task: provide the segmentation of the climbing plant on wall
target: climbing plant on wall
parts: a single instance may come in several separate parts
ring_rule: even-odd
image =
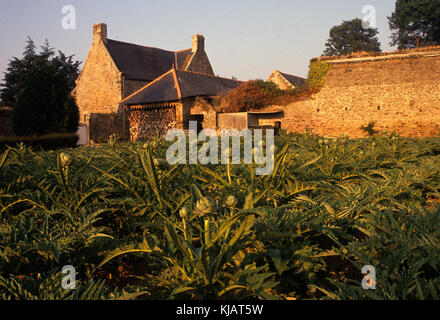
[[[326,75],[331,68],[333,66],[327,62],[315,61],[310,62],[309,71],[307,82],[310,89],[317,89],[321,88],[324,83],[324,80]]]

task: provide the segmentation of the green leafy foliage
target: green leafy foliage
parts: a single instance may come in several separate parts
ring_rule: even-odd
[[[408,49],[415,48],[419,46],[427,46],[440,45],[440,29],[438,21],[440,20],[440,0],[396,0],[395,9],[391,16],[388,17],[390,29],[393,31],[391,45],[393,46],[397,45],[399,49]]]
[[[344,137],[329,139],[308,133],[302,134],[282,134],[276,137],[274,172],[267,176],[255,176],[255,165],[215,165],[170,166],[163,159],[169,143],[158,138],[144,143],[122,143],[113,138],[104,146],[38,152],[24,145],[8,149],[0,155],[0,295],[2,299],[370,299],[439,299],[440,211],[438,206],[440,185],[440,142],[438,138],[413,139],[382,133],[363,139]],[[76,267],[77,290],[66,290],[61,287],[62,269],[66,264]],[[376,290],[362,289],[362,267],[370,264],[376,268]]]
[[[32,67],[24,82],[22,91],[18,97],[12,113],[12,121],[15,134],[21,136],[35,135],[40,136],[45,134],[62,133],[75,133],[79,124],[79,110],[73,97],[71,96],[69,91],[66,71],[62,68],[60,63],[57,59],[49,60],[45,57],[37,57]]]
[[[0,96],[3,104],[7,106],[15,106],[16,103],[21,92],[24,88],[26,80],[41,57],[45,60],[50,60],[57,64],[59,72],[64,74],[67,83],[68,91],[71,92],[75,87],[75,82],[79,74],[80,68],[80,62],[73,59],[74,56],[66,56],[63,52],[59,51],[55,55],[55,50],[51,48],[47,40],[41,48],[40,52],[37,52],[35,43],[32,39],[28,37],[22,58],[13,57],[10,61],[2,83],[1,84]]]
[[[309,70],[307,82],[310,89],[317,89],[321,88],[324,83],[325,77],[329,71],[331,69],[332,65],[326,62],[315,61],[311,61],[309,68]]]
[[[340,25],[333,27],[330,31],[330,37],[326,44],[326,48],[323,54],[324,56],[346,55],[355,52],[359,52],[363,51],[368,52],[381,52],[380,43],[377,37],[378,33],[378,30],[374,28],[364,28],[361,19],[357,18],[356,19],[345,21]]]

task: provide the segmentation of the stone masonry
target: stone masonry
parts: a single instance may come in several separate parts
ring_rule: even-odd
[[[80,121],[89,127],[89,139],[95,141],[106,141],[110,135],[115,134],[120,138],[129,139],[128,115],[120,103],[123,99],[142,88],[155,79],[140,79],[127,77],[118,67],[119,62],[110,53],[108,45],[117,41],[108,39],[107,25],[102,23],[93,26],[93,42],[73,92],[80,112]],[[204,48],[205,40],[203,36],[197,34],[192,37],[192,48],[173,53],[162,49],[144,47],[146,51],[153,52],[151,57],[147,56],[140,59],[144,64],[142,70],[152,70],[153,73],[162,68],[164,73],[173,67],[173,61],[162,61],[161,53],[168,56],[171,54],[176,57],[188,52],[189,54],[185,61],[179,60],[183,69],[190,71],[214,75],[210,62]],[[137,66],[132,66],[130,56],[119,55],[118,59],[125,59],[124,63],[137,70]],[[132,46],[143,47],[127,43],[118,42],[122,46]],[[155,61],[152,65],[148,65],[148,61]]]
[[[310,99],[293,103],[285,107],[285,115],[281,126],[291,132],[303,132],[308,128],[312,129],[314,133],[330,136],[339,136],[345,134],[355,137],[366,136],[360,127],[374,121],[376,130],[389,132],[394,131],[404,136],[418,137],[435,135],[440,134],[440,47],[430,49],[355,59],[337,59],[327,61],[333,65],[325,78],[324,84],[320,91]]]
[[[214,75],[214,72],[210,63],[207,55],[205,51],[205,38],[201,35],[197,34],[192,37],[192,54],[191,58],[186,66],[185,71],[197,72],[207,74]]]

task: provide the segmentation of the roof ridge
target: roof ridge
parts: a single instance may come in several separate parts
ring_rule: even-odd
[[[182,96],[181,91],[180,84],[178,80],[177,74],[176,73],[176,69],[174,68],[171,70],[173,74],[173,79],[175,83],[176,88],[179,100],[180,98],[181,100]]]
[[[180,53],[180,52],[192,50],[192,48],[187,48],[189,49],[186,49],[175,51],[176,53]]]
[[[124,102],[135,95],[142,91],[148,87],[161,79],[174,70],[175,69],[172,69],[168,71],[154,80],[149,83],[138,90],[134,92],[119,102],[119,103],[123,103]]]
[[[298,78],[302,78],[303,79],[305,78],[296,75],[283,72],[279,71],[278,72],[284,75],[292,76]]]
[[[107,39],[114,42],[118,42],[123,44],[127,44],[140,47],[146,48],[159,50],[168,52],[172,53],[176,53],[188,50],[191,50],[191,48],[186,49],[177,51],[168,50],[156,47],[141,45],[133,43],[117,40],[111,39]]]
[[[196,74],[210,77],[214,78],[227,80],[239,82],[243,82],[245,81],[232,79],[227,78],[204,73],[192,71],[184,70],[176,70],[179,72],[184,72]]]

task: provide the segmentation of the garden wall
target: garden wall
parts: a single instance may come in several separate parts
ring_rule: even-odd
[[[248,127],[248,113],[246,112],[238,112],[236,113],[220,113],[217,115],[218,121],[218,129],[235,129],[240,130],[249,128]]]
[[[353,137],[366,136],[360,127],[375,120],[377,130],[396,131],[402,135],[415,137],[436,135],[440,133],[440,48],[429,48],[431,49],[408,51],[403,53],[385,54],[367,57],[329,60],[313,59],[331,64],[331,68],[325,77],[324,84],[320,91],[310,99],[292,103],[285,107],[285,116],[282,122],[282,127],[290,132],[304,132],[306,128],[313,129],[314,133],[330,136],[336,136],[347,134]]]
[[[128,122],[126,116],[124,125],[124,113],[93,113],[90,114],[88,123],[89,127],[89,134],[90,140],[96,143],[100,143],[107,142],[110,136],[114,134],[119,138],[128,139],[127,135],[128,131]]]

